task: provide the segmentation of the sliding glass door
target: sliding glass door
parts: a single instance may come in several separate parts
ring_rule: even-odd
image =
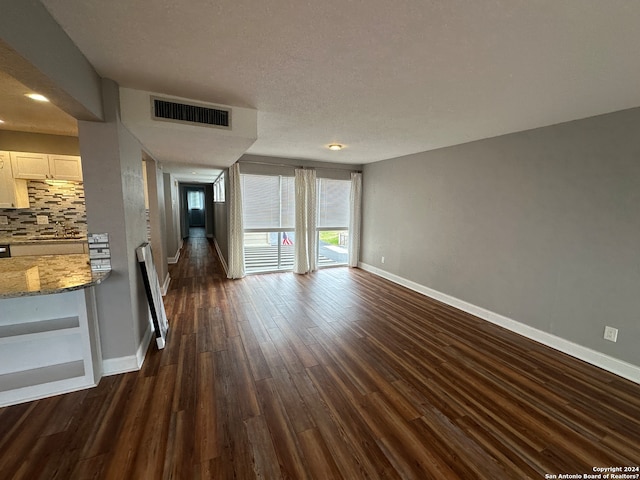
[[[282,176],[252,175],[242,175],[243,206],[244,224],[244,243],[245,269],[246,273],[289,270],[293,269],[293,246],[295,239],[295,227],[294,178]]]
[[[294,177],[267,175],[241,174],[243,198],[245,272],[249,274],[263,272],[293,270],[295,234],[295,186]],[[350,181],[320,178],[317,181],[317,215],[316,236],[319,267],[346,265],[348,260]]]
[[[350,181],[319,178],[317,182],[318,202],[317,220],[318,262],[319,267],[339,265],[346,265],[348,261],[349,213]]]

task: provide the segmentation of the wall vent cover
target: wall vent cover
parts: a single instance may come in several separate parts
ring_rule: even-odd
[[[165,121],[212,127],[216,128],[231,129],[231,109],[217,108],[194,104],[180,103],[156,97],[151,97],[152,107],[152,117],[154,120]]]

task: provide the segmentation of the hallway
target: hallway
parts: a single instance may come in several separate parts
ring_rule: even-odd
[[[189,230],[189,238],[199,238],[206,237],[206,231],[204,227],[190,227]]]
[[[227,280],[209,239],[193,235],[185,244],[178,264],[169,267],[172,280],[165,302],[170,328],[166,350],[159,351],[151,344],[142,371],[103,378],[97,388],[0,409],[0,478],[7,479],[243,479],[475,478],[498,479],[544,478],[545,473],[590,473],[593,466],[628,466],[640,463],[640,387],[490,324],[357,269],[334,268],[303,276],[288,273],[251,276],[237,281]]]

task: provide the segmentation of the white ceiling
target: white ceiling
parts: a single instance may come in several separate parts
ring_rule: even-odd
[[[640,106],[640,27],[640,2],[625,0],[352,0],[326,0],[311,2],[295,0],[109,0],[41,0],[45,6],[102,76],[116,80],[121,86],[258,110],[258,140],[247,150],[251,154],[354,163],[365,163],[623,109]],[[342,152],[329,152],[325,145],[335,142],[348,146]]]

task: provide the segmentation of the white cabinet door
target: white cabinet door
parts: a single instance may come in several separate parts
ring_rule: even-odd
[[[21,152],[11,152],[11,162],[13,170],[13,177],[19,179],[45,180],[49,178],[49,166],[48,155],[44,154]]]
[[[29,201],[26,180],[15,180],[13,176],[9,152],[0,152],[0,208],[29,208]]]
[[[83,180],[80,156],[59,155],[48,155],[50,178],[58,180],[64,180],[81,182]]]

